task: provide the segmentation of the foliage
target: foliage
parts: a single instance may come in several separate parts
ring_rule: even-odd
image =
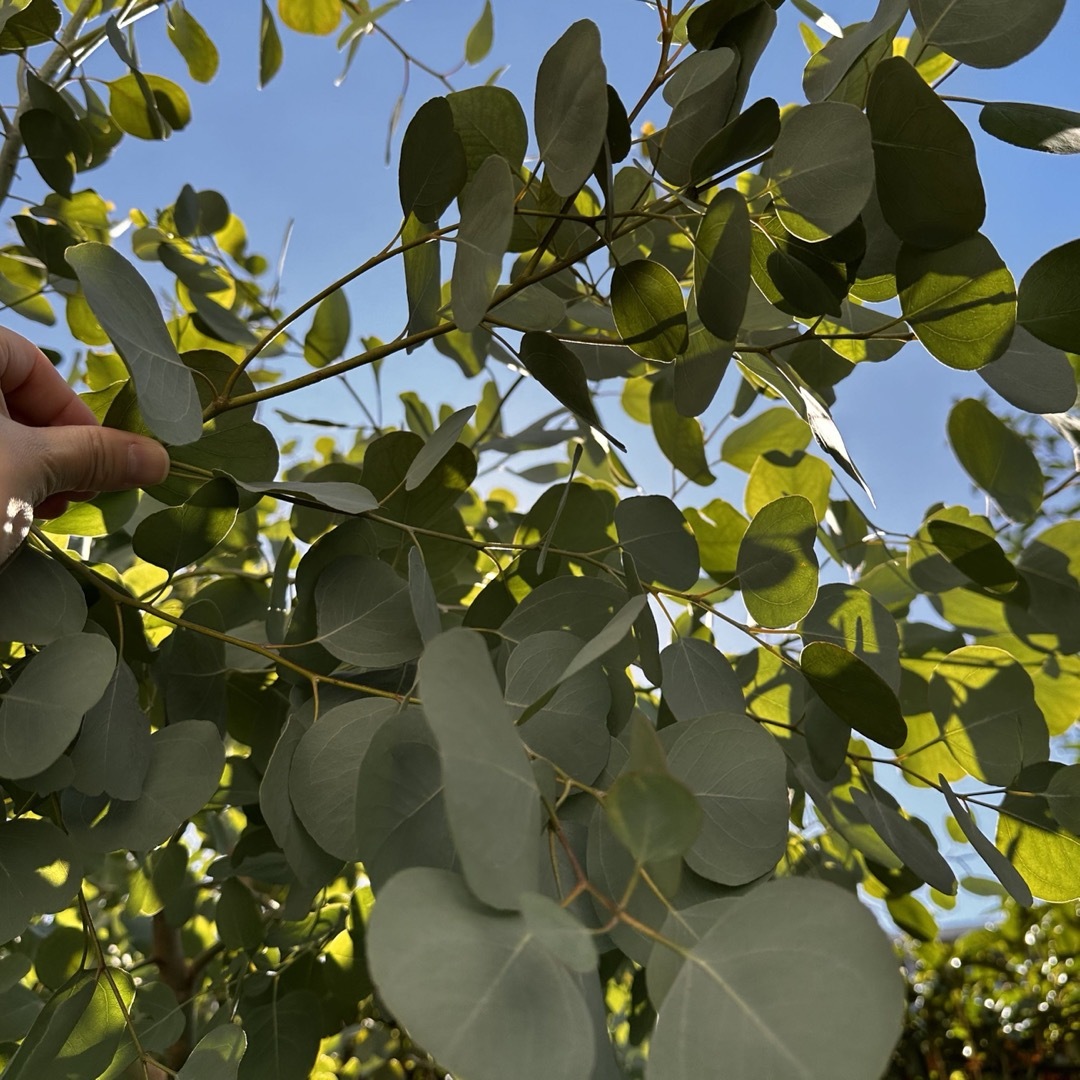
[[[195,80],[213,79],[219,56],[194,12],[180,2],[10,0],[0,6],[0,50],[28,63],[0,157],[0,197],[32,166],[48,192],[12,217],[19,238],[0,251],[0,300],[19,315],[50,325],[60,308],[80,349],[65,363],[102,421],[167,442],[173,471],[152,491],[100,496],[39,527],[0,575],[0,774],[5,806],[0,826],[0,1048],[5,1078],[321,1076],[613,1077],[646,1069],[653,1080],[706,1076],[863,1080],[884,1073],[902,1029],[905,993],[890,942],[855,890],[883,899],[897,927],[933,939],[928,897],[948,906],[959,886],[932,830],[880,782],[895,774],[936,803],[1019,903],[1080,896],[1080,791],[1074,725],[1080,712],[1080,523],[1068,517],[1080,328],[1076,239],[1054,248],[1016,282],[982,229],[986,201],[970,134],[936,84],[959,62],[1002,68],[1034,49],[1053,28],[1064,4],[919,1],[894,0],[824,44],[811,30],[803,107],[747,100],[751,75],[774,31],[779,0],[710,0],[677,12],[659,3],[659,67],[633,106],[608,84],[598,27],[575,22],[541,63],[531,126],[513,94],[493,84],[457,90],[448,76],[406,124],[397,161],[403,224],[386,247],[291,313],[224,196],[180,182],[171,207],[129,214],[131,258],[112,245],[120,218],[86,177],[128,138],[165,139],[193,122],[185,88],[140,67],[134,41],[160,18]],[[829,410],[855,365],[887,361],[916,339],[945,366],[979,373],[989,389],[956,404],[947,426],[954,453],[987,498],[986,514],[936,503],[906,536],[879,530],[845,484],[866,485]],[[402,429],[366,423],[352,442],[321,438],[311,459],[286,458],[257,407],[430,344],[478,385],[466,409],[408,392]],[[263,85],[281,68],[288,30],[338,36],[348,66],[365,37],[382,37],[425,71],[382,27],[397,2],[262,0],[258,44]],[[348,285],[381,265],[401,261],[409,324],[354,354]],[[988,103],[982,127],[1023,148],[1073,154],[1080,116],[1032,104]],[[614,389],[678,476],[676,497],[640,492],[604,392]],[[542,489],[531,503],[477,485],[480,463],[501,454]],[[531,377],[544,415],[511,431],[502,406]],[[100,46],[128,69],[101,97],[85,70]],[[742,508],[706,493],[720,467],[747,474]],[[464,46],[470,64],[487,55],[497,12],[486,4]],[[1053,437],[1026,430],[1008,407],[1054,417]],[[726,378],[731,431],[706,430]],[[170,291],[164,314],[143,274]]]
[[[918,942],[911,948],[905,964],[909,988],[908,1019],[888,1077],[926,1076],[930,1080],[945,1080],[955,1074],[1005,1077],[1052,1076],[1080,1065],[1080,996],[1075,971],[1080,944],[1080,911],[1075,904],[1050,905],[1029,912],[1007,902],[1007,917],[991,929],[978,928],[949,941]]]

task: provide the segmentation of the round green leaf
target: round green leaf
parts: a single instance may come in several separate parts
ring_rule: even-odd
[[[715,194],[699,226],[695,240],[694,278],[698,317],[707,330],[722,340],[732,341],[736,338],[744,316],[751,279],[750,264],[751,228],[745,199],[737,189],[723,189]]]
[[[458,866],[447,820],[441,766],[435,739],[420,710],[411,707],[377,730],[361,765],[356,784],[356,836],[359,853],[377,894],[399,871],[416,866],[450,870]]]
[[[899,689],[901,677],[899,654],[900,642],[895,620],[882,604],[867,592],[854,586],[834,582],[823,585],[819,591],[813,607],[801,623],[800,629],[804,642],[825,641],[838,645],[859,657],[895,690]]]
[[[948,418],[948,436],[954,452],[970,478],[995,501],[1005,515],[1016,521],[1029,522],[1034,519],[1042,503],[1044,478],[1036,458],[1025,440],[1009,428],[980,402],[974,399],[965,399],[954,406]]]
[[[658,583],[682,591],[688,590],[697,582],[700,572],[700,563],[696,540],[678,507],[669,499],[662,495],[632,497],[622,500],[615,509],[615,521],[620,544],[633,558],[642,580]]]
[[[711,485],[715,479],[709,468],[705,452],[703,427],[699,420],[680,412],[675,403],[675,388],[677,376],[669,377],[662,373],[653,384],[648,399],[648,418],[658,445],[666,458],[681,472],[693,482],[703,486]]]
[[[940,727],[948,749],[970,775],[992,784],[1009,785],[1025,766],[1048,760],[1049,738],[1044,718],[1035,701],[1031,678],[1020,663],[1004,650],[974,644],[952,651],[936,668],[929,682],[929,704]]]
[[[445,97],[435,97],[421,106],[408,125],[403,139],[399,167],[399,194],[403,213],[407,218],[411,213],[421,222],[434,223],[458,195],[468,178],[465,150],[454,126],[454,115]]]
[[[822,882],[793,879],[768,883],[745,895],[716,906],[716,921],[691,950],[664,999],[650,1050],[650,1071],[655,1080],[692,1080],[709,1075],[723,1061],[725,1080],[759,1080],[763,1075],[798,1077],[802,1080],[864,1080],[884,1072],[901,1029],[905,997],[892,946],[872,914],[852,895]],[[845,1031],[842,1052],[837,1046],[836,1031]]]
[[[1053,817],[1061,826],[1076,836],[1080,836],[1080,763],[1060,768],[1055,772],[1045,793]]]
[[[474,893],[494,908],[515,909],[521,892],[537,890],[540,830],[542,815],[541,800],[524,746],[514,726],[482,637],[471,630],[455,629],[442,633],[427,645],[419,664],[419,679],[424,711],[439,747],[448,819],[465,877]]]
[[[265,938],[265,930],[259,905],[250,889],[236,878],[229,878],[222,885],[215,911],[215,918],[220,939],[227,949],[253,952],[259,948]]]
[[[947,366],[963,370],[976,369],[1003,356],[1008,348],[1016,323],[1016,292],[1013,277],[989,240],[980,233],[944,250],[929,251],[904,244],[898,258],[896,275],[903,315],[927,351]]]
[[[1039,623],[1045,626],[1058,637],[1060,650],[1066,654],[1080,653],[1080,521],[1070,520],[1053,525],[1034,538],[1022,551],[1017,562],[1030,591],[1029,611]]]
[[[87,606],[82,591],[74,577],[63,568],[60,562],[24,545],[0,570],[0,641],[18,642],[43,645],[65,636],[81,631],[86,620]]]
[[[756,723],[741,715],[721,713],[719,701],[716,715],[703,716],[665,728],[661,734],[671,772],[694,794],[704,813],[701,829],[685,857],[687,864],[701,876],[728,886],[744,885],[770,872],[783,855],[788,836],[788,804],[785,757],[777,741]]]
[[[460,878],[443,871],[417,868],[398,873],[381,891],[368,928],[367,946],[370,968],[380,996],[411,1035],[445,1067],[476,1080],[504,1080],[508,1074],[520,1080],[547,1080],[554,1075],[567,1080],[589,1080],[594,1065],[594,1037],[577,979],[542,945],[522,915],[494,913],[473,898]]]
[[[342,10],[341,0],[278,0],[278,12],[284,24],[297,32],[319,35],[327,35],[334,32],[341,20]]]
[[[161,510],[143,519],[138,525],[132,538],[132,548],[139,557],[172,573],[204,557],[226,538],[236,521],[238,505],[237,487],[227,478],[217,478],[203,485],[182,505]]]
[[[661,773],[629,772],[619,776],[609,789],[604,804],[610,827],[619,840],[640,864],[674,858],[686,853],[697,837],[702,821],[702,810],[687,787],[672,777]]]
[[[804,496],[794,495],[779,499],[765,506],[755,515],[741,541],[737,561],[739,582],[748,612],[760,626],[775,628],[789,626],[801,619],[813,606],[818,584],[818,564],[814,548],[817,520],[812,504]]]
[[[395,713],[396,702],[380,699],[366,699],[341,705],[323,715],[303,734],[293,754],[289,777],[289,791],[293,806],[305,828],[322,848],[342,861],[355,862],[362,859],[356,834],[359,769],[376,732]]]
[[[459,203],[461,214],[451,286],[451,301],[455,320],[460,330],[467,332],[474,330],[486,315],[498,283],[503,259],[509,243],[514,213],[514,185],[507,163],[500,157],[494,155],[486,159],[460,194]]]
[[[547,52],[538,70],[535,94],[534,127],[546,178],[557,195],[565,197],[575,196],[591,173],[600,153],[607,127],[608,103],[606,70],[601,55],[600,32],[593,22],[583,19],[573,24]]]
[[[882,61],[875,70],[870,83],[867,111],[872,133],[878,198],[885,220],[904,242],[926,248],[949,247],[979,232],[985,217],[985,196],[971,136],[964,124],[927,84],[906,59],[895,57]]]
[[[611,703],[611,692],[606,676],[597,664],[560,683],[563,673],[585,644],[581,639],[561,631],[545,631],[527,638],[512,651],[506,665],[505,678],[505,701],[521,714],[555,687],[554,693],[546,703],[519,726],[521,737],[532,752],[540,755],[583,783],[591,784],[607,764],[611,741],[606,722]]]
[[[665,267],[648,259],[637,259],[615,268],[611,285],[611,301],[612,313],[622,342],[639,355],[647,359],[668,362],[686,350],[688,343],[688,325],[683,295],[676,277]]]
[[[320,643],[338,659],[367,668],[391,667],[415,659],[421,651],[421,640],[413,618],[408,583],[385,563],[372,557],[355,555],[336,560],[320,575],[315,593]]]
[[[105,799],[81,796],[69,789],[62,801],[65,822],[73,839],[93,852],[108,852],[126,849],[147,851],[165,841],[189,818],[203,808],[217,788],[225,762],[225,751],[216,726],[208,721],[188,719],[157,730],[151,737],[151,762],[145,778],[141,798],[132,802],[112,801],[104,815]]]
[[[167,137],[171,131],[185,128],[191,118],[191,107],[186,92],[177,84],[159,75],[130,72],[109,83],[109,111],[116,124],[127,133],[146,140],[157,140]],[[153,109],[147,101],[148,94],[153,100]]]
[[[776,142],[770,164],[771,179],[780,187],[776,210],[783,224],[795,235],[805,240],[816,241],[839,233],[857,218],[869,199],[875,175],[869,123],[860,109],[840,102],[821,102],[805,106],[788,117]]]
[[[828,511],[832,472],[829,466],[820,458],[797,451],[789,456],[774,450],[758,457],[751,469],[744,494],[746,511],[751,516],[776,499],[790,495],[803,495],[811,504],[819,521]]]
[[[988,4],[980,0],[911,0],[912,14],[925,42],[935,46],[962,63],[978,68],[999,68],[1009,66],[1038,47],[1058,22],[1065,5],[1065,0],[1030,0],[1022,4]]]
[[[247,1048],[247,1036],[239,1025],[233,1023],[220,1025],[210,1030],[197,1044],[177,1075],[177,1080],[236,1080],[238,1068]]]
[[[0,773],[11,779],[27,778],[45,770],[63,754],[78,732],[84,714],[102,698],[116,665],[116,652],[111,642],[100,634],[80,633],[57,639],[32,657],[0,701]]]
[[[573,971],[585,974],[595,970],[598,957],[593,935],[573,914],[551,898],[540,894],[525,893],[522,897],[521,913],[531,934],[552,954]]]
[[[830,641],[813,641],[805,646],[800,657],[801,670],[817,694],[839,719],[881,745],[894,749],[902,746],[907,737],[907,728],[896,694],[874,669],[852,652]]]
[[[341,357],[349,341],[351,326],[349,306],[345,293],[339,289],[323,299],[317,306],[311,327],[304,340],[304,357],[312,367],[321,368]]]
[[[516,97],[507,89],[495,86],[479,86],[448,94],[447,100],[452,110],[454,125],[465,150],[468,172],[470,179],[489,156],[497,155],[503,158],[515,172],[520,169],[527,149],[528,133],[525,115]]]
[[[808,424],[791,409],[782,406],[768,409],[732,431],[725,439],[721,447],[721,456],[724,461],[746,472],[751,470],[759,456],[773,450],[787,456],[806,448],[811,438],[811,431]]]
[[[256,1006],[245,1003],[242,1018],[249,1045],[237,1072],[238,1080],[286,1080],[291,1077],[310,1076],[318,1058],[323,1017],[320,1000],[308,989],[272,995],[269,1004]]]
[[[1038,259],[1024,275],[1019,288],[1017,319],[1023,327],[1040,340],[1067,351],[1080,352],[1080,299],[1077,295],[1076,283],[1080,268],[1080,238],[1055,248]]]
[[[1043,797],[1008,793],[1002,801],[996,835],[997,847],[1005,852],[1034,895],[1045,901],[1069,903],[1080,897],[1080,837],[1061,830],[1052,815],[1050,801]]]
[[[718,712],[738,713],[746,710],[741,687],[728,659],[715,647],[697,638],[679,638],[660,654],[662,668],[663,701],[677,721],[687,721]]]
[[[983,532],[949,520],[932,520],[927,523],[927,531],[934,544],[950,563],[970,580],[992,592],[1005,593],[1012,591],[1018,583],[1020,577],[998,542]]]
[[[978,375],[1008,403],[1021,410],[1038,414],[1067,412],[1077,400],[1077,378],[1067,355],[1061,350],[1042,342],[1021,325],[1017,325],[1008,348],[1000,358],[979,368]]]

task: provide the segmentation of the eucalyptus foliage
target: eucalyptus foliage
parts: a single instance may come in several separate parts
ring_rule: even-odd
[[[1023,274],[1009,269],[983,231],[986,200],[970,130],[938,83],[959,64],[998,69],[1033,51],[1055,26],[1064,0],[882,0],[867,20],[823,41],[807,26],[806,105],[751,98],[751,77],[776,28],[778,0],[657,3],[659,67],[639,88],[609,85],[600,28],[585,19],[567,28],[539,65],[532,115],[503,87],[441,85],[395,139],[402,223],[387,247],[290,313],[225,196],[178,181],[173,205],[122,218],[88,175],[128,140],[179,137],[193,116],[185,88],[141,67],[135,37],[163,26],[197,82],[214,78],[219,57],[191,2],[8,0],[0,4],[0,50],[21,62],[0,163],[0,198],[34,169],[48,192],[11,218],[18,237],[0,251],[0,297],[8,310],[43,325],[64,317],[79,348],[64,363],[103,423],[155,436],[170,448],[171,475],[151,491],[102,495],[38,526],[0,575],[0,1057],[3,1080],[179,1075],[184,1080],[459,1074],[472,1080],[610,1077],[865,1080],[885,1073],[904,1020],[905,988],[888,935],[857,893],[881,899],[898,928],[932,940],[934,904],[951,906],[959,884],[933,830],[893,792],[918,787],[1020,905],[1079,897],[1080,523],[1062,512],[1076,474],[1048,475],[1051,455],[1014,410],[1047,415],[1071,439],[1080,349],[1080,239],[1067,237]],[[881,532],[830,408],[856,364],[888,362],[915,340],[946,366],[983,376],[949,414],[948,440],[986,502],[984,513],[935,503],[906,536]],[[292,414],[259,412],[293,392],[425,347],[474,379],[475,399],[457,410],[421,386],[403,396],[404,426],[362,425],[353,441],[321,437],[315,458],[280,466]],[[347,65],[398,4],[347,0],[260,0],[260,83],[275,78],[292,32],[335,35]],[[1034,103],[986,102],[977,120],[988,133],[1026,150],[1076,154],[1080,115]],[[409,320],[393,340],[360,339],[346,286],[388,262],[400,268]],[[634,421],[678,476],[677,498],[638,489]],[[498,11],[486,2],[463,47],[470,65],[488,55]],[[515,431],[502,405],[529,378],[542,416]],[[479,468],[501,457],[523,477],[517,495],[484,487]],[[714,496],[715,469],[746,474],[741,507]],[[722,440],[700,420],[723,386],[733,422]],[[104,87],[90,76],[98,48],[114,52],[127,72]],[[149,281],[171,292],[164,312]]]

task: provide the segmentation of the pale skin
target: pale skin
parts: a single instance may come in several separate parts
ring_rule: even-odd
[[[41,351],[21,336],[0,326],[0,567],[26,538],[34,518],[52,518],[64,512],[70,500],[86,499],[101,491],[114,491],[160,483],[170,470],[166,449],[151,439],[100,426],[92,411],[72,390]]]

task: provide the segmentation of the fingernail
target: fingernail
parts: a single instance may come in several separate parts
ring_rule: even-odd
[[[164,447],[148,439],[129,444],[128,457],[128,481],[131,486],[149,486],[163,482],[170,470],[170,459]]]

